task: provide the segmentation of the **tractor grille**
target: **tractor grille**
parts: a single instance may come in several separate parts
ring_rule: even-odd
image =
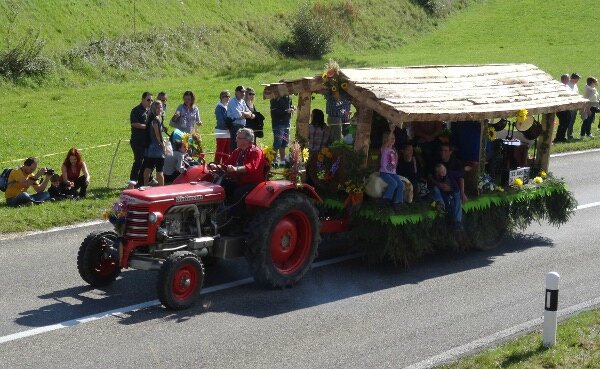
[[[149,211],[147,207],[143,206],[137,206],[133,205],[128,207],[127,214],[126,225],[125,238],[129,239],[134,240],[142,241],[147,239],[148,235],[148,219]]]

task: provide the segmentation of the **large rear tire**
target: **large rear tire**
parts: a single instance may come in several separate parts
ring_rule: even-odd
[[[100,287],[109,285],[117,278],[120,273],[118,255],[116,251],[118,248],[118,235],[114,232],[93,232],[86,237],[79,248],[77,259],[77,265],[79,273],[83,280],[95,287]]]
[[[157,290],[158,298],[165,307],[172,310],[181,310],[191,307],[197,300],[203,284],[204,278],[204,267],[200,259],[195,254],[185,251],[179,251],[171,254],[163,264],[159,272],[157,282]]]
[[[282,194],[269,208],[260,210],[251,222],[247,242],[247,257],[252,275],[258,283],[273,287],[284,287],[293,285],[301,279],[310,268],[317,252],[318,245],[320,241],[318,213],[311,200],[305,195],[296,191]]]

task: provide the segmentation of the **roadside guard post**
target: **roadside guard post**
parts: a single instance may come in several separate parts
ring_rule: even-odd
[[[558,273],[554,272],[550,272],[546,276],[545,309],[544,313],[543,334],[543,347],[553,347],[556,343],[557,319],[558,295],[558,288],[560,277]]]

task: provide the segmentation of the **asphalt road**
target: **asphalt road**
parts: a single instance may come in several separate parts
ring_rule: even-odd
[[[0,343],[0,367],[5,368],[96,368],[100,367],[147,368],[400,368],[541,316],[543,309],[544,277],[549,270],[561,273],[560,309],[600,297],[600,280],[597,276],[600,254],[597,250],[597,225],[600,206],[579,210],[570,222],[559,229],[535,224],[521,235],[505,240],[494,250],[457,255],[446,255],[426,260],[407,271],[381,265],[369,266],[356,259],[321,267],[312,271],[295,288],[267,291],[250,283],[203,295],[200,306],[175,314],[159,306],[113,315],[107,318],[32,336]],[[79,243],[91,229],[109,228],[103,225],[0,241],[0,337],[51,325],[155,299],[155,273],[128,270],[111,286],[105,289],[90,289],[78,276],[75,261]],[[597,191],[600,175],[596,167],[600,153],[589,153],[552,159],[551,171],[566,178],[581,205],[600,201]],[[248,277],[244,261],[221,262],[207,270],[206,288]]]

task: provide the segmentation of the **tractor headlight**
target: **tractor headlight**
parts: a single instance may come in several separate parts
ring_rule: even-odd
[[[159,218],[160,218],[160,214],[155,212],[150,212],[148,216],[148,221],[153,224],[156,224]]]

